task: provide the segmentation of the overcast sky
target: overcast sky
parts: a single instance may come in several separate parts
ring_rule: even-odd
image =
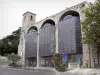
[[[79,3],[83,2],[85,0],[4,0],[0,0],[0,40],[3,36],[4,37],[7,35],[11,34],[11,32],[17,29],[22,26],[22,18],[23,16],[21,15],[27,11],[33,12],[33,13],[37,14],[36,17],[36,21],[38,21],[44,18],[54,14],[61,11],[62,9],[63,11],[66,7],[70,7]],[[86,0],[85,1],[89,2],[93,2],[96,0]]]

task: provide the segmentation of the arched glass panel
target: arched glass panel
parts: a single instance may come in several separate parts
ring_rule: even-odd
[[[26,55],[24,56],[29,57],[36,57],[37,51],[37,34],[38,32],[36,30],[32,29],[27,33],[26,38],[26,42],[25,46],[26,44],[25,49],[25,53]]]
[[[81,32],[80,17],[74,13],[77,13],[75,12],[72,13],[71,11],[70,14],[64,16],[63,15],[63,19],[62,17],[61,20],[58,24],[58,29],[59,33],[58,31],[59,46],[59,53],[63,54],[66,50],[67,54],[82,53],[82,49],[81,36]],[[65,13],[67,14],[67,12]]]
[[[40,56],[46,56],[53,55],[55,51],[55,25],[53,25],[49,23],[45,23],[45,26],[44,24],[40,30],[40,43],[39,41],[40,45],[40,49],[39,47],[40,52]]]

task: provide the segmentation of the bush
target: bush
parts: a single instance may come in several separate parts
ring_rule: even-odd
[[[9,66],[16,68],[21,68],[23,66],[18,64],[13,63],[9,63]]]
[[[9,62],[9,66],[14,67],[20,67],[22,66],[16,63],[19,61],[20,61],[21,57],[17,55],[16,56],[13,52],[10,56],[9,54],[8,57],[7,57],[10,63]]]
[[[13,67],[17,67],[17,64],[13,63],[9,63],[9,66]]]
[[[53,63],[55,67],[59,65],[60,65],[60,54],[57,53],[53,55],[52,60]]]
[[[57,65],[56,70],[60,72],[64,72],[68,70],[63,66],[58,66]]]

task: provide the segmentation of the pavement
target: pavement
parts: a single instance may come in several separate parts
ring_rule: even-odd
[[[100,75],[100,69],[89,69],[85,68],[81,69],[79,68],[65,72],[59,72],[54,69],[55,68],[45,67],[37,67],[39,68],[35,67],[34,70],[35,71],[30,70],[16,69],[10,68],[0,67],[0,75]]]
[[[76,68],[76,69],[65,72],[60,72],[60,75],[100,75],[100,69],[91,69],[87,68],[89,69],[85,68]]]
[[[56,75],[56,72],[52,70],[42,69],[44,70],[40,69],[37,69],[33,71],[26,70],[14,69],[10,68],[0,67],[0,75]]]
[[[78,68],[70,71],[68,72],[73,74],[80,75],[100,75],[100,69],[96,69],[84,68],[80,68],[82,69]]]
[[[35,67],[34,70],[35,71],[39,72],[44,73],[47,75],[58,75],[60,73],[58,72],[53,68],[49,67],[38,67],[40,68]]]

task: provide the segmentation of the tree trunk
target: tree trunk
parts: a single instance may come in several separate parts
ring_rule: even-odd
[[[99,55],[100,51],[97,51],[97,54],[98,66],[100,65],[99,62]]]
[[[88,44],[89,54],[89,58],[90,62],[89,60],[90,66],[89,66],[91,69],[91,57],[90,50],[91,52],[90,48],[90,44]]]

